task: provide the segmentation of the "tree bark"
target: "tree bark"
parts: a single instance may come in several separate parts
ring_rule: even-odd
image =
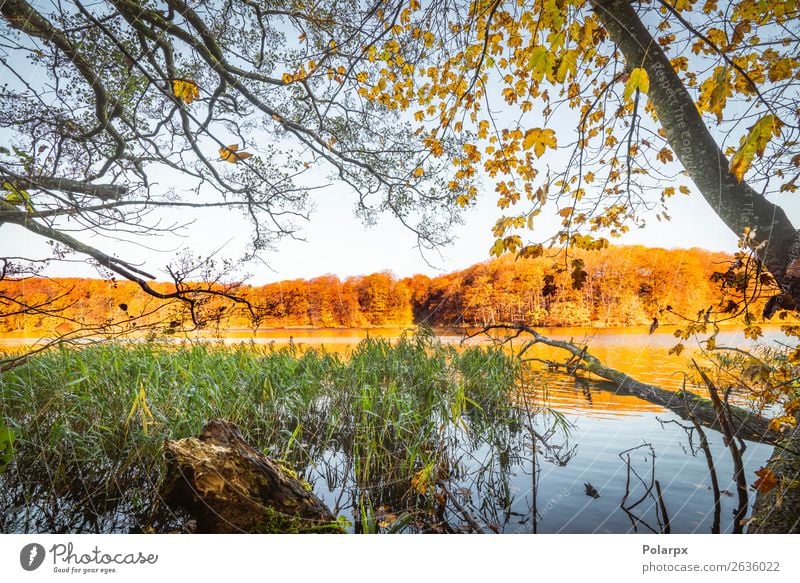
[[[759,258],[775,278],[782,290],[790,295],[796,306],[800,307],[800,278],[794,277],[800,273],[800,236],[782,208],[772,203],[745,182],[739,182],[730,171],[728,160],[717,144],[697,109],[694,101],[672,66],[669,59],[644,25],[629,0],[590,0],[594,11],[622,53],[629,68],[640,67],[645,69],[650,79],[649,99],[665,132],[670,145],[688,174],[704,198],[728,227],[739,237],[746,227],[757,230],[758,241],[770,241],[759,253]]]
[[[248,444],[234,424],[221,420],[211,420],[203,429],[199,437],[165,441],[164,452],[167,468],[162,494],[168,505],[187,509],[197,522],[199,533],[278,533],[301,532],[343,532],[330,511],[311,491],[310,487],[292,476],[284,469]]]
[[[775,448],[766,468],[772,472],[778,480],[778,484],[768,492],[761,492],[757,494],[747,532],[763,534],[800,534],[800,454],[800,429],[795,429],[793,433],[783,438]],[[800,414],[796,418],[800,426]]]
[[[4,169],[0,169],[1,180],[10,182],[15,188],[24,190],[35,189],[51,190],[92,196],[104,201],[118,200],[129,191],[126,186],[111,184],[93,184],[88,182],[73,180],[67,178],[38,176],[28,177],[12,174]]]

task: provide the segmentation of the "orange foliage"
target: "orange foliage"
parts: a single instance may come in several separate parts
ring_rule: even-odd
[[[341,280],[333,275],[238,288],[237,293],[251,302],[261,327],[307,326],[323,327],[404,326],[422,322],[432,325],[476,325],[522,321],[534,326],[602,325],[648,325],[657,314],[662,324],[670,323],[673,313],[691,315],[721,300],[720,290],[710,279],[712,272],[723,270],[730,256],[698,249],[669,250],[632,246],[588,251],[578,250],[571,259],[581,261],[583,285],[575,290],[573,271],[557,268],[566,262],[544,256],[526,259],[502,258],[475,265],[465,270],[432,278],[422,275],[399,279],[386,272]],[[139,326],[161,322],[173,329],[188,324],[178,305],[166,310],[156,308],[160,302],[143,293],[134,283],[83,279],[33,279],[0,282],[0,299],[23,296],[29,304],[65,295],[58,303],[63,308],[58,317],[34,313],[4,316],[8,311],[0,302],[0,332],[20,331],[39,334],[106,322],[137,321]],[[207,313],[224,312],[223,327],[253,327],[251,313],[241,305],[223,307],[222,300],[212,299],[204,307]],[[155,284],[165,292],[170,288],[167,284]]]

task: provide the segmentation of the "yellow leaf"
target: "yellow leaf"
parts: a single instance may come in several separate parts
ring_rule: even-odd
[[[253,156],[253,154],[246,152],[238,152],[239,144],[234,144],[219,149],[219,153],[222,160],[231,163],[235,163]]]
[[[626,101],[630,100],[635,90],[637,90],[647,94],[649,90],[649,76],[645,69],[636,67],[632,70],[630,74],[624,90],[623,99]]]
[[[753,325],[749,326],[746,326],[743,332],[744,332],[745,337],[754,340],[758,340],[762,335],[762,329],[758,326]]]
[[[784,410],[788,416],[795,416],[796,412],[800,410],[800,398],[796,398],[784,404]]]
[[[554,150],[557,146],[557,141],[555,133],[552,129],[546,129],[535,128],[527,130],[523,142],[523,148],[527,150],[533,148],[536,156],[541,157],[548,146]]]
[[[199,97],[199,86],[194,82],[190,80],[184,80],[178,79],[172,81],[173,94],[187,104],[190,104]]]
[[[799,62],[793,59],[787,58],[779,60],[771,65],[768,72],[769,81],[776,82],[792,77],[794,68],[798,66]]]
[[[743,138],[739,149],[732,158],[730,164],[730,170],[740,183],[743,179],[744,175],[751,165],[754,158],[763,156],[766,146],[773,136],[779,136],[781,132],[781,122],[775,115],[769,114],[760,119],[755,125],[751,127],[748,135]]]
[[[560,83],[564,82],[570,73],[574,77],[577,71],[577,60],[578,52],[574,50],[570,50],[565,52],[560,62],[555,75],[556,81]]]
[[[414,169],[413,174],[414,177],[422,177],[424,174],[424,169],[420,167],[418,167]]]
[[[24,206],[28,212],[35,212],[30,195],[26,190],[19,188],[9,182],[4,182],[1,187],[9,193],[9,194],[4,197],[5,202],[18,206]]]
[[[505,251],[505,246],[503,240],[498,238],[493,244],[490,250],[490,255],[493,256],[500,257]]]
[[[720,48],[724,48],[728,45],[727,36],[724,31],[717,28],[712,27],[706,31],[706,35],[713,45]]]
[[[416,472],[412,477],[410,481],[412,489],[419,494],[425,494],[431,485],[431,481],[433,470],[433,465],[428,465]]]
[[[702,83],[700,89],[700,97],[698,102],[698,106],[701,111],[706,111],[715,114],[718,123],[721,123],[727,98],[731,94],[730,75],[730,71],[728,67],[717,67],[713,75]]]
[[[676,344],[676,345],[669,349],[668,354],[673,355],[680,356],[684,349],[684,345],[681,343]]]
[[[768,426],[770,430],[775,431],[781,432],[788,428],[792,428],[796,426],[796,421],[794,417],[790,416],[780,416],[770,420]]]
[[[535,258],[539,257],[543,255],[544,251],[543,245],[539,244],[532,244],[524,247],[519,251],[518,256],[521,258]]]

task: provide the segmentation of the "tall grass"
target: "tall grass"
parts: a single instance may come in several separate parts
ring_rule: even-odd
[[[82,350],[63,349],[42,355],[0,377],[0,426],[7,425],[16,437],[14,459],[0,478],[0,531],[71,531],[170,530],[181,521],[157,503],[162,469],[161,445],[164,440],[196,435],[208,419],[218,417],[237,423],[248,440],[269,455],[284,460],[319,491],[326,492],[335,511],[347,510],[359,532],[379,529],[378,513],[407,513],[416,517],[435,512],[434,482],[464,473],[458,451],[461,443],[489,443],[507,450],[518,436],[521,416],[508,398],[519,372],[517,362],[498,349],[473,347],[461,349],[440,344],[426,332],[395,341],[364,339],[346,357],[317,348],[237,346],[198,344],[177,346],[154,343],[96,345]],[[407,518],[402,524],[422,525]]]

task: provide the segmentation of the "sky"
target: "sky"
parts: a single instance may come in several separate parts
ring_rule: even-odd
[[[342,193],[340,186],[333,185],[313,194],[316,210],[301,231],[304,241],[283,240],[275,250],[264,253],[264,263],[252,265],[248,269],[253,284],[297,278],[309,278],[329,273],[344,277],[388,270],[401,277],[419,273],[433,275],[455,271],[489,259],[489,249],[493,241],[491,228],[501,211],[495,205],[495,197],[489,184],[476,205],[465,214],[465,223],[454,228],[455,241],[451,245],[434,252],[420,253],[414,235],[390,217],[384,217],[376,226],[367,228],[354,215],[355,198]],[[125,258],[134,257],[148,271],[160,279],[165,278],[164,265],[173,259],[181,247],[188,247],[200,255],[218,250],[220,256],[238,256],[248,241],[246,224],[237,213],[215,210],[203,212],[181,237],[163,237],[148,241],[149,249],[113,242],[113,249]],[[736,249],[736,237],[727,229],[700,195],[677,196],[670,200],[668,208],[672,221],[660,222],[650,215],[646,228],[636,229],[612,243],[675,248],[701,247],[712,250],[731,251]],[[49,251],[43,240],[14,225],[3,225],[0,229],[0,248],[5,256],[19,251],[44,256]],[[82,264],[65,264],[49,272],[55,276],[96,276],[96,272]],[[532,240],[542,237],[557,220],[544,214],[538,229],[530,233]],[[790,209],[790,218],[800,224],[800,209]],[[112,242],[94,241],[99,247],[108,249]]]

